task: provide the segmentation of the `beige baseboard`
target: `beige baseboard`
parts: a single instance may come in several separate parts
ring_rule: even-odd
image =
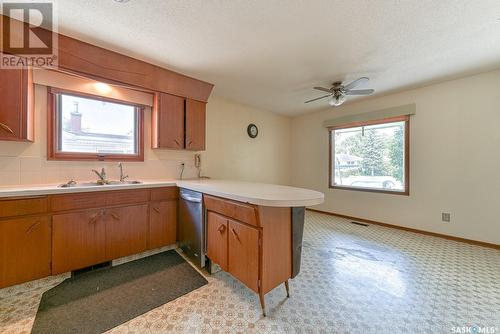
[[[500,250],[500,245],[496,244],[473,240],[458,237],[432,232],[417,229],[395,225],[371,220],[337,213],[324,211],[320,210],[307,208],[307,210],[343,218],[366,223],[371,224],[398,229],[415,233],[438,237],[450,240],[486,247],[495,249]]]

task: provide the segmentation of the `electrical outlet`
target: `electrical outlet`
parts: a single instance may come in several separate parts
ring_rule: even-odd
[[[442,213],[442,221],[445,222],[449,222],[451,221],[451,217],[450,213]]]

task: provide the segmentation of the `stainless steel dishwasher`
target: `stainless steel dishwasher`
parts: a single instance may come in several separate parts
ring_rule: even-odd
[[[179,224],[178,228],[179,234],[179,246],[192,262],[202,269],[205,265],[204,242],[205,227],[204,226],[204,214],[202,197],[202,193],[182,188],[180,189],[179,212]]]

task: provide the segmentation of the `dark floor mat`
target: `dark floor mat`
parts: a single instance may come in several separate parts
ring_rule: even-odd
[[[177,253],[172,250],[114,267],[86,273],[66,280],[43,294],[31,333],[55,334],[60,333],[102,333],[202,286],[209,282],[201,275]]]

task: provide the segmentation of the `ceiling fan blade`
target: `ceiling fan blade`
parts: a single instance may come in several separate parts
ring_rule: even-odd
[[[365,89],[361,90],[350,90],[345,92],[346,95],[369,95],[375,92],[375,90],[373,89]]]
[[[321,87],[314,87],[314,89],[330,93],[332,92],[332,89],[329,89]]]
[[[332,94],[330,94],[320,97],[309,100],[304,102],[304,103],[308,103],[318,100],[328,97],[332,96]]]
[[[369,78],[367,77],[362,77],[356,80],[355,80],[347,85],[344,86],[345,91],[346,90],[349,90],[354,88],[360,85],[369,81]]]

